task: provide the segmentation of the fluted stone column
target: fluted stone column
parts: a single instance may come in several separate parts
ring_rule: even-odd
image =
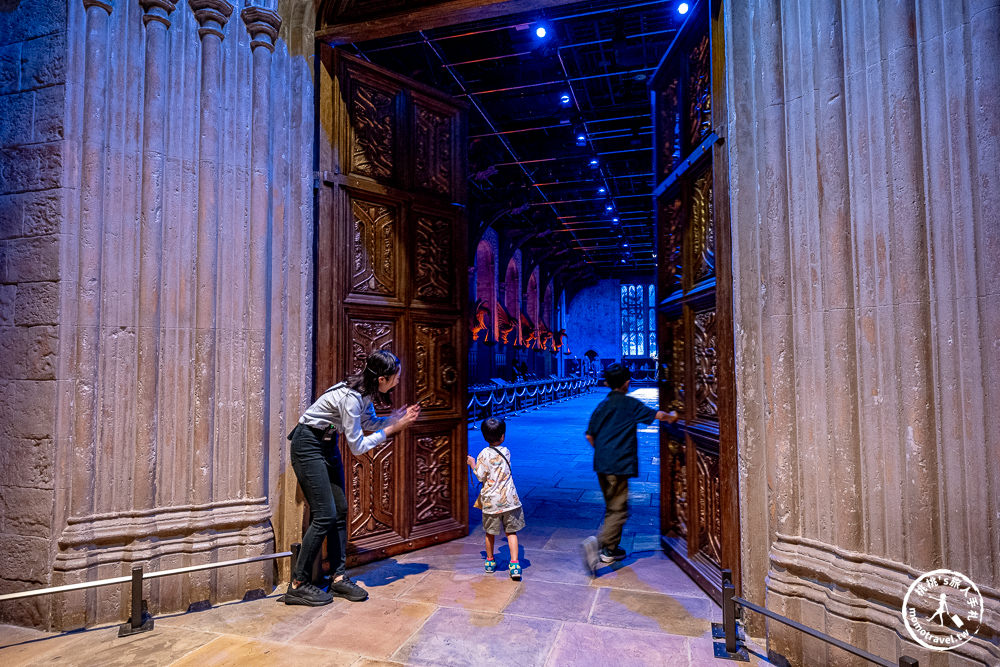
[[[198,22],[201,41],[200,108],[198,154],[198,195],[195,294],[195,313],[193,386],[193,439],[189,469],[191,477],[189,502],[206,503],[212,500],[212,475],[216,440],[215,423],[216,348],[218,256],[219,158],[219,120],[222,55],[224,29],[234,8],[224,0],[188,0]]]
[[[97,427],[100,386],[99,360],[102,293],[101,285],[107,136],[108,34],[112,4],[104,0],[83,0],[86,11],[86,37],[84,43],[85,79],[88,83],[84,90],[80,180],[80,223],[78,241],[75,371],[76,386],[73,443],[73,464],[69,512],[73,515],[90,515],[97,509],[99,488],[97,482],[98,466],[108,460],[97,451],[102,447],[111,448],[111,442],[98,442]]]
[[[146,35],[145,70],[139,246],[138,324],[137,328],[136,447],[133,456],[133,508],[152,508],[158,499],[154,497],[157,463],[160,455],[158,439],[160,414],[158,408],[160,345],[160,326],[163,238],[163,194],[166,116],[169,17],[176,5],[176,0],[140,0]]]
[[[271,254],[272,220],[270,195],[272,182],[272,169],[270,149],[270,111],[271,60],[281,20],[275,11],[248,6],[241,14],[250,35],[253,58],[252,96],[250,226],[250,250],[249,341],[247,413],[256,417],[247,420],[246,447],[246,489],[249,494],[260,497],[265,495],[266,473],[264,469],[265,451],[265,434],[269,433],[269,411],[265,404],[270,394],[270,352],[267,344],[270,331],[271,310],[269,258]]]
[[[769,416],[763,434],[767,449],[767,483],[775,492],[769,500],[768,513],[774,519],[770,530],[780,532],[796,532],[800,523],[800,509],[794,501],[799,473],[794,450],[794,417],[796,410],[796,391],[794,376],[795,355],[791,315],[792,285],[785,277],[790,274],[790,250],[787,230],[788,208],[788,165],[785,159],[785,142],[783,131],[785,112],[782,78],[784,63],[778,55],[782,52],[782,38],[779,32],[762,35],[765,46],[775,57],[761,64],[760,99],[768,101],[759,105],[755,112],[760,119],[760,133],[774,143],[774,149],[761,157],[763,170],[768,174],[761,197],[768,203],[761,211],[761,243],[763,247],[762,279],[769,287],[762,295],[761,312],[763,333],[775,351],[761,369],[763,384],[763,396]],[[780,7],[774,3],[764,3],[762,21],[780,21]]]

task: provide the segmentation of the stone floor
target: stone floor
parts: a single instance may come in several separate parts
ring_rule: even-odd
[[[709,623],[721,620],[721,610],[658,549],[657,515],[659,470],[655,427],[640,428],[640,477],[632,482],[630,498],[632,513],[621,545],[631,553],[625,561],[602,569],[594,580],[582,570],[578,544],[599,526],[604,508],[592,469],[592,453],[583,435],[589,415],[604,393],[595,392],[508,418],[507,443],[528,526],[520,535],[524,580],[516,584],[505,574],[509,553],[504,540],[498,537],[498,572],[483,573],[483,537],[478,510],[470,510],[473,529],[469,537],[360,567],[350,573],[371,592],[368,602],[354,603],[339,599],[322,608],[288,607],[279,601],[280,590],[261,600],[220,604],[206,611],[157,615],[154,631],[119,640],[110,625],[71,633],[53,634],[0,625],[0,664],[5,665],[270,665],[480,665],[484,664],[541,665],[719,665],[734,664],[714,659]],[[469,431],[470,451],[474,456],[483,444],[479,432]],[[652,404],[653,390],[637,390],[636,395]],[[754,647],[751,664],[762,664],[760,648]]]

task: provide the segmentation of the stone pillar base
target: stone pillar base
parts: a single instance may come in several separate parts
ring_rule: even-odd
[[[903,654],[918,659],[921,664],[931,664],[951,666],[992,665],[1000,661],[1000,598],[997,591],[978,584],[985,603],[984,619],[974,639],[950,651],[932,651],[919,646],[909,635],[903,622],[901,611],[907,589],[922,573],[902,564],[866,554],[848,552],[815,540],[778,534],[770,553],[770,568],[766,585],[766,608],[893,662]],[[767,621],[767,645],[769,658],[777,664],[806,665],[864,665],[871,664],[778,622]]]
[[[275,541],[268,506],[262,498],[183,507],[71,518],[59,541],[59,551],[55,560],[52,585],[62,585],[128,575],[134,565],[141,565],[149,572],[192,566],[273,553]],[[145,583],[143,594],[153,615],[187,610],[192,604],[207,601],[213,603],[241,599],[248,590],[263,589],[270,593],[276,578],[276,563],[271,560],[152,579]],[[62,631],[104,623],[125,621],[129,614],[130,596],[128,583],[56,594],[47,629]]]

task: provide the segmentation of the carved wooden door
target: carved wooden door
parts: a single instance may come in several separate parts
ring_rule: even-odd
[[[393,351],[402,361],[402,377],[389,406],[380,406],[381,413],[417,401],[423,406],[420,420],[386,445],[358,457],[342,446],[349,501],[349,562],[363,562],[468,534],[464,415],[466,340],[465,331],[465,194],[466,112],[464,106],[446,95],[323,45],[320,84],[317,256],[316,391],[362,368],[366,356],[378,348]]]
[[[699,3],[697,11],[688,19],[652,81],[657,177],[656,199],[658,230],[658,292],[663,298],[658,307],[661,408],[677,410],[682,417],[676,427],[661,429],[661,532],[664,546],[686,571],[708,592],[721,601],[721,569],[731,569],[739,591],[739,537],[729,229],[725,155],[716,129],[722,127],[726,116],[715,101],[723,100],[721,17],[709,16],[708,3]]]

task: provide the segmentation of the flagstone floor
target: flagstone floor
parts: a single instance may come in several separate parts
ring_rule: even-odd
[[[193,665],[405,665],[644,666],[730,665],[713,657],[710,623],[721,620],[721,610],[660,550],[657,525],[659,468],[655,426],[640,429],[640,477],[631,483],[631,514],[622,543],[630,557],[592,578],[582,568],[578,544],[598,528],[604,508],[592,467],[591,449],[582,435],[591,412],[605,392],[598,391],[509,417],[507,439],[515,480],[526,512],[527,526],[520,535],[523,580],[516,584],[505,573],[509,555],[504,538],[497,538],[499,571],[488,575],[481,567],[485,556],[479,510],[470,509],[472,532],[465,538],[363,566],[349,573],[371,593],[368,602],[354,603],[339,599],[321,608],[290,607],[280,602],[281,587],[264,600],[219,604],[206,611],[157,615],[152,632],[119,639],[114,625],[58,634],[0,625],[0,665]],[[474,456],[484,443],[477,431],[469,431],[469,450]],[[752,644],[751,664],[764,664],[762,649]],[[640,388],[635,395],[653,405],[654,390]]]

